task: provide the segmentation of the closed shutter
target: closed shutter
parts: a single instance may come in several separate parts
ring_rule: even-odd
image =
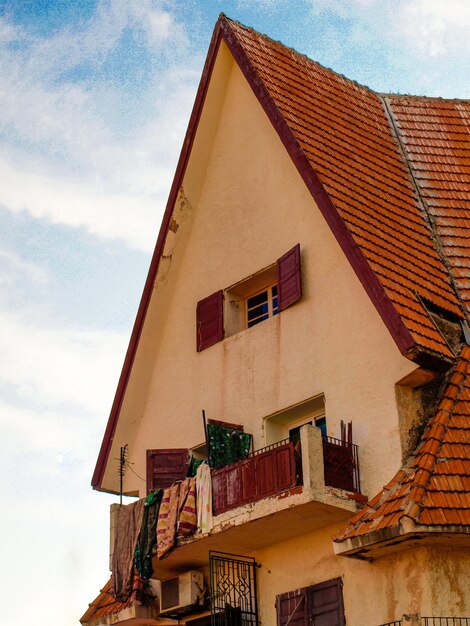
[[[224,335],[223,322],[223,291],[221,290],[196,303],[198,304],[196,313],[197,323],[197,350],[201,351],[222,340]]]
[[[340,577],[308,588],[308,600],[310,620],[313,626],[344,626],[345,622],[342,589],[342,582]]]
[[[307,588],[306,588],[278,595],[276,599],[277,622],[277,626],[308,626],[308,601]]]
[[[168,487],[178,480],[182,480],[186,477],[188,469],[188,449],[154,449],[152,450],[147,450],[147,492],[161,488],[163,489]]]
[[[301,273],[300,260],[300,244],[298,244],[277,260],[278,301],[279,310],[285,309],[300,299],[302,295]]]

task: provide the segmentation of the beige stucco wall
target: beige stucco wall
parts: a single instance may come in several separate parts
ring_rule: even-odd
[[[470,559],[464,550],[425,546],[406,549],[378,559],[371,563],[334,556],[329,539],[336,528],[330,527],[319,532],[276,545],[253,554],[261,566],[258,571],[261,623],[266,624],[276,624],[275,595],[339,577],[343,578],[343,596],[347,626],[376,626],[400,618],[405,614],[419,613],[423,616],[470,616],[470,588],[468,584],[470,572]]]
[[[173,224],[119,422],[110,459],[118,456],[119,446],[127,442],[134,471],[144,478],[146,448],[191,447],[203,441],[201,409],[211,418],[241,423],[254,435],[256,448],[264,445],[263,418],[319,394],[324,394],[329,434],[338,437],[340,420],[352,420],[355,442],[359,444],[363,491],[373,496],[400,466],[401,454],[394,384],[415,367],[402,357],[323,218],[262,109],[224,45],[205,104],[210,115],[203,114],[176,211]],[[197,301],[221,288],[225,288],[271,264],[299,241],[302,250],[303,299],[276,317],[230,337],[200,353],[196,353],[195,311]],[[128,472],[125,481],[126,492],[144,491],[145,483]],[[114,484],[117,467],[109,461],[104,486]]]

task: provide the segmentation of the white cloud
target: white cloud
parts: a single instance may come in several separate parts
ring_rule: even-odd
[[[39,284],[43,285],[47,284],[49,277],[45,269],[33,263],[26,261],[17,255],[9,251],[0,249],[0,285],[12,285],[18,280],[29,279],[37,285]]]
[[[59,328],[41,327],[22,319],[20,315],[13,315],[0,311],[0,350],[2,357],[0,364],[0,384],[9,386],[20,402],[54,410],[69,408],[80,409],[82,417],[92,414],[99,414],[104,408],[109,409],[123,359],[127,338],[124,334],[101,331],[87,331]]]
[[[393,48],[400,50],[404,47],[411,53],[434,57],[455,54],[464,54],[470,52],[470,4],[465,0],[396,0],[309,0],[314,14],[318,15],[325,12],[330,12],[343,19],[352,20],[358,29],[369,29],[368,36],[372,33]]]
[[[133,248],[149,251],[153,248],[162,214],[163,201],[158,202],[146,195],[115,194],[91,187],[90,185],[68,182],[49,176],[22,171],[14,168],[5,161],[0,159],[0,178],[3,182],[0,188],[0,205],[14,213],[25,211],[35,218],[68,225],[74,227],[83,227],[91,234],[107,239],[121,239]],[[160,171],[160,178],[167,180],[166,172]]]
[[[0,191],[0,203],[13,213],[23,209],[35,217],[86,229],[90,233],[102,237],[123,239],[129,246],[149,251],[154,244],[196,87],[200,60],[186,57],[188,43],[183,29],[161,2],[123,0],[119,2],[102,0],[90,20],[77,25],[75,31],[65,28],[47,37],[39,37],[12,26],[5,17],[0,20],[0,176],[6,183]],[[153,71],[144,85],[138,87],[132,100],[118,76],[110,75],[102,68],[108,57],[116,51],[125,33],[132,31],[147,55]],[[171,56],[171,65],[165,62]]]
[[[463,54],[470,52],[470,4],[465,0],[417,0],[402,0],[390,18],[391,23],[395,25],[397,34],[409,47],[419,53],[436,57],[454,53]]]

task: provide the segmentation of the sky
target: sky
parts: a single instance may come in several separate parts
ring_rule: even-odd
[[[331,68],[378,91],[470,99],[470,3],[466,0],[117,0],[0,0],[0,355],[0,431],[5,444],[0,455],[0,469],[4,482],[0,528],[2,605],[2,626],[74,626],[108,579],[109,506],[117,497],[92,491],[90,482],[195,94],[214,24],[220,11],[277,39]]]

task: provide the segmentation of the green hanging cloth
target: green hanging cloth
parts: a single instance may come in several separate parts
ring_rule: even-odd
[[[153,573],[152,560],[152,551],[156,541],[156,529],[160,505],[164,491],[160,489],[149,494],[145,501],[141,528],[136,545],[134,553],[134,563],[141,578],[146,580],[150,579]]]
[[[244,459],[248,456],[251,446],[252,436],[237,429],[234,429],[216,424],[208,423],[207,430],[209,449],[209,466],[216,469],[230,465]]]

